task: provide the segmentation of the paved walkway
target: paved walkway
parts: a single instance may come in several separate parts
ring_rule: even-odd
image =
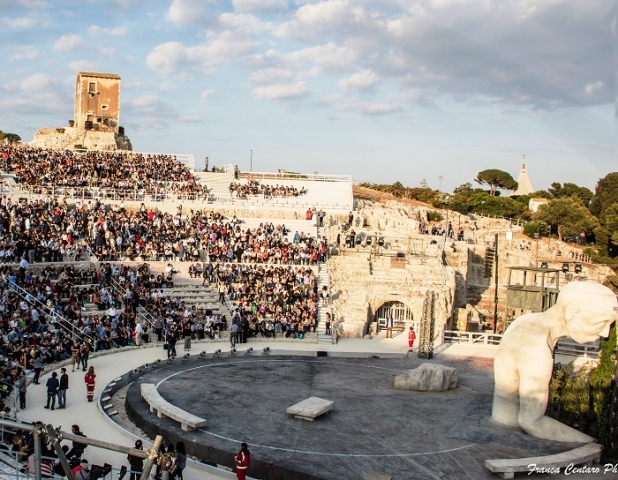
[[[87,402],[84,374],[81,370],[72,373],[70,365],[67,367],[70,378],[66,409],[50,411],[43,408],[46,401],[46,392],[45,383],[51,371],[41,377],[41,385],[29,385],[27,396],[27,409],[18,413],[19,420],[31,422],[40,420],[69,432],[72,424],[78,424],[87,436],[101,440],[132,447],[136,437],[110,421],[102,412],[97,401],[91,403]],[[283,351],[301,351],[305,352],[326,351],[336,355],[368,354],[373,355],[396,355],[404,357],[407,353],[407,336],[400,335],[392,339],[385,339],[383,334],[370,340],[356,339],[341,339],[337,345],[310,343],[301,341],[285,342],[270,342],[266,339],[253,341],[236,346],[239,353],[250,347],[257,352],[268,346],[273,354]],[[97,375],[95,393],[96,401],[105,386],[120,375],[140,366],[167,357],[162,347],[149,347],[128,349],[111,354],[91,357],[89,364],[94,366]],[[110,463],[117,469],[123,464],[128,466],[126,455],[89,446],[83,457],[96,464]],[[184,474],[185,480],[236,478],[229,472],[204,470],[204,467],[190,464]],[[193,342],[192,355],[198,355],[202,350],[212,354],[216,349],[229,350],[228,343],[207,343]],[[182,345],[178,346],[178,354],[182,355]],[[447,355],[449,347],[439,355]],[[458,355],[467,353],[452,351]],[[59,374],[60,366],[55,369]],[[149,445],[147,438],[145,444]]]

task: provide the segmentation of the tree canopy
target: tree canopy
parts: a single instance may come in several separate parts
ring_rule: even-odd
[[[534,220],[544,222],[551,226],[556,228],[559,239],[562,241],[564,234],[579,234],[583,233],[592,234],[593,229],[598,225],[598,221],[588,210],[581,200],[575,197],[561,197],[552,200],[546,204],[540,206],[538,211],[534,216]]]
[[[4,142],[7,138],[10,144],[18,143],[21,141],[21,137],[19,135],[12,133],[4,132],[0,130],[0,142]]]
[[[478,173],[475,181],[481,185],[486,184],[490,186],[490,195],[495,197],[497,189],[508,190],[515,190],[518,188],[518,184],[509,173],[498,169],[488,169]]]
[[[547,189],[552,198],[568,197],[575,196],[581,200],[585,206],[589,206],[594,194],[591,190],[585,187],[581,187],[573,183],[565,183],[562,186],[559,182],[555,182]]]
[[[593,215],[599,216],[604,209],[610,205],[618,202],[618,172],[613,172],[598,181],[595,191],[595,194],[590,205],[590,210]]]

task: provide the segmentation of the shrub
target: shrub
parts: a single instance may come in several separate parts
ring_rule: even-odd
[[[437,211],[428,211],[427,214],[427,218],[429,222],[434,221],[442,221],[443,219],[443,217],[441,213]]]

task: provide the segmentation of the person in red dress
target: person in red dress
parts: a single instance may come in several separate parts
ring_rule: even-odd
[[[410,327],[408,337],[409,348],[408,352],[412,352],[413,350],[413,345],[416,338],[416,334],[413,327]]]
[[[92,402],[94,397],[95,381],[96,375],[93,366],[90,366],[85,376],[85,380],[87,391],[87,396],[88,402]]]
[[[236,472],[237,480],[246,480],[247,469],[250,465],[251,461],[251,456],[247,444],[243,442],[241,445],[241,450],[237,453],[235,457],[236,465]]]

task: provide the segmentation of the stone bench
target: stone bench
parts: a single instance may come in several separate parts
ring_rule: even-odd
[[[485,461],[485,467],[497,474],[506,479],[513,479],[516,472],[525,472],[530,473],[534,467],[534,472],[558,473],[565,467],[572,465],[579,465],[584,464],[589,465],[593,462],[598,462],[601,456],[602,446],[599,444],[587,444],[569,451],[546,456],[508,459],[490,459]]]
[[[191,414],[167,402],[158,392],[155,385],[143,383],[141,386],[141,397],[149,404],[151,412],[156,412],[159,418],[165,416],[177,421],[181,424],[181,429],[185,431],[189,431],[206,426],[206,420]]]

